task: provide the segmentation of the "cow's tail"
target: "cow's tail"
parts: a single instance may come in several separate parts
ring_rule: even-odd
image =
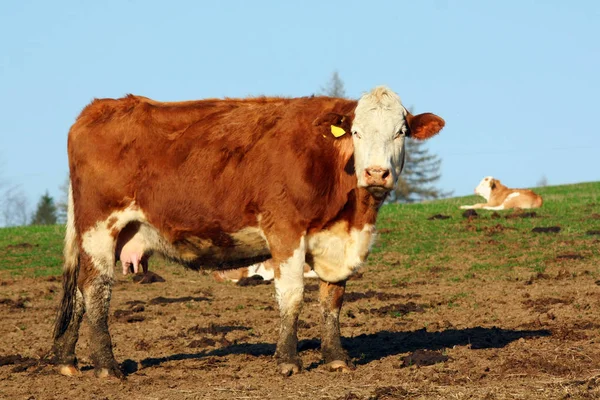
[[[79,248],[77,235],[74,218],[74,208],[72,186],[70,182],[69,185],[67,219],[64,252],[63,283],[63,295],[55,323],[54,332],[54,338],[56,339],[62,336],[67,329],[73,317],[76,297],[78,275],[79,271]]]

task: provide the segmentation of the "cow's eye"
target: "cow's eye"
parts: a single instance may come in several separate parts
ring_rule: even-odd
[[[401,129],[400,131],[399,131],[395,134],[394,139],[397,139],[405,135],[404,134]]]
[[[352,135],[360,139],[361,138],[360,134],[356,131],[354,131],[353,130]]]

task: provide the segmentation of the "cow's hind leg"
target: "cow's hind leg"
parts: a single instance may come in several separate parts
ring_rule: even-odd
[[[73,289],[74,294],[72,300],[72,316],[64,323],[68,323],[67,327],[62,329],[57,326],[55,333],[54,346],[53,350],[56,364],[60,373],[64,375],[71,376],[79,375],[79,371],[77,367],[77,359],[75,355],[75,348],[78,340],[81,321],[85,311],[83,296],[79,288],[75,287]],[[59,310],[59,318],[63,310]],[[76,286],[76,281],[72,283]]]
[[[345,292],[346,281],[331,283],[321,280],[320,283],[319,297],[321,313],[321,323],[322,335],[321,350],[323,359],[327,368],[331,371],[337,371],[346,372],[350,371],[353,367],[347,354],[341,344],[339,318],[340,312],[343,302],[343,296]]]
[[[113,279],[111,273],[114,267],[114,261],[107,259],[95,259],[82,252],[81,262],[82,261],[81,269],[82,291],[85,304],[86,316],[90,326],[92,358],[96,376],[101,378],[111,376],[120,378],[124,377],[114,356],[112,348],[112,343],[108,328],[108,315]]]
[[[303,277],[305,258],[305,240],[303,236],[296,250],[287,259],[278,257],[272,246],[273,257],[275,264],[275,281],[276,297],[279,305],[281,321],[280,330],[280,334],[275,354],[278,366],[278,372],[284,376],[288,376],[297,373],[301,370],[301,362],[298,356],[297,349],[298,340],[297,335],[297,324],[302,305],[304,288]]]

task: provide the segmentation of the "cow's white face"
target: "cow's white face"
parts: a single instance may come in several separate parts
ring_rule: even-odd
[[[479,184],[475,189],[475,193],[480,196],[484,197],[488,202],[489,200],[491,195],[492,187],[494,180],[493,176],[489,176],[484,178],[483,178]]]
[[[353,116],[329,112],[320,116],[312,123],[316,126],[331,125],[331,132],[336,138],[342,136],[350,130],[352,134],[352,147],[340,144],[341,153],[344,160],[353,155],[358,187],[366,188],[374,196],[381,199],[394,188],[404,164],[405,138],[409,136],[418,140],[425,140],[437,134],[445,125],[445,121],[436,115],[429,113],[414,115],[410,114],[403,106],[398,96],[388,88],[381,86],[362,96],[355,107]],[[342,143],[349,144],[344,136]]]
[[[354,148],[354,160],[359,187],[365,187],[375,195],[383,195],[393,189],[403,168],[405,147],[405,138],[409,129],[407,119],[408,113],[395,93],[384,87],[377,87],[358,101],[352,126],[352,132]]]

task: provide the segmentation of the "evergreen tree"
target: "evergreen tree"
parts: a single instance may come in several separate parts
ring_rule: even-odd
[[[33,217],[31,224],[34,225],[51,225],[57,223],[57,208],[54,202],[54,200],[49,194],[47,190],[46,192],[40,199],[37,206],[37,209]]]
[[[330,80],[325,87],[321,87],[320,94],[327,96],[334,97],[343,98],[346,96],[343,82],[340,77],[337,71],[334,71]]]
[[[404,168],[401,175],[398,180],[398,184],[396,190],[391,194],[390,201],[410,203],[426,200],[436,199],[450,196],[452,192],[444,192],[440,189],[435,187],[434,183],[438,181],[441,177],[440,169],[441,167],[441,159],[436,155],[429,153],[425,142],[414,140],[407,138],[405,142],[406,147],[405,152],[405,161]]]

